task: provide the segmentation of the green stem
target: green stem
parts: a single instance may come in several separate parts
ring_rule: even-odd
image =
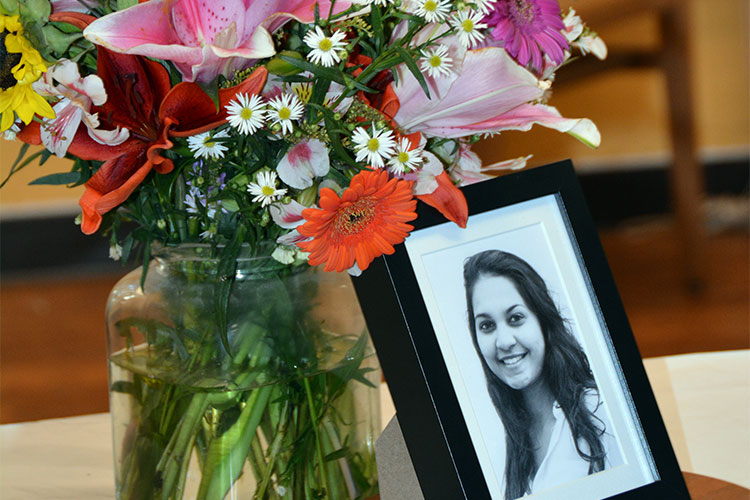
[[[196,433],[202,418],[208,406],[208,395],[204,393],[198,393],[193,397],[169,442],[166,447],[157,466],[157,471],[162,471],[163,484],[162,489],[162,499],[172,498],[172,489],[178,481],[181,471],[187,471],[185,462],[189,461],[190,451],[195,440]]]
[[[286,401],[282,410],[278,424],[278,426],[268,451],[269,457],[265,474],[257,491],[255,498],[263,499],[277,458],[280,452],[282,443],[286,432],[287,416],[289,405],[289,401]]]
[[[250,446],[260,421],[269,401],[273,386],[265,386],[252,390],[236,422],[210,444],[205,463],[197,498],[201,500],[222,500],[242,471],[242,466],[250,450]]]
[[[313,399],[309,378],[304,378],[304,383],[310,414],[315,435],[320,471],[320,475],[324,488],[326,497],[330,498],[330,491],[322,446],[322,442],[318,426],[318,420]]]

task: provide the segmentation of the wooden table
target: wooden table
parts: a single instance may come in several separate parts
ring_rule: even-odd
[[[750,499],[750,489],[745,488],[738,485],[721,480],[689,472],[683,472],[689,492],[693,500],[746,500]]]
[[[688,472],[683,473],[690,494],[693,500],[747,500],[750,496],[750,490],[746,488],[721,480],[701,475]],[[380,496],[376,495],[366,500],[380,500]]]
[[[685,473],[686,482],[694,500],[746,500],[750,499],[750,437],[750,350],[647,359],[645,365],[681,468]],[[50,499],[101,500],[114,498],[114,487],[109,414],[97,414],[0,426],[0,497],[4,500],[46,500]],[[393,412],[387,392],[383,391],[384,422],[388,421]]]

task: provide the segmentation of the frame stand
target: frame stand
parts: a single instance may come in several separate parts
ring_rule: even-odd
[[[396,415],[390,421],[376,442],[375,448],[381,500],[399,500],[407,498],[411,500],[425,500],[420,486]]]

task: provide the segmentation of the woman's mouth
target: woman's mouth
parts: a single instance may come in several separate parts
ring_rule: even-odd
[[[519,354],[502,357],[499,361],[506,366],[512,366],[517,364],[524,358],[525,358],[528,353]]]

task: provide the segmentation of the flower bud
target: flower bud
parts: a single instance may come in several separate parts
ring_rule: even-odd
[[[317,200],[318,194],[318,187],[315,183],[313,185],[301,191],[297,198],[297,201],[304,206],[309,207],[315,204]]]

